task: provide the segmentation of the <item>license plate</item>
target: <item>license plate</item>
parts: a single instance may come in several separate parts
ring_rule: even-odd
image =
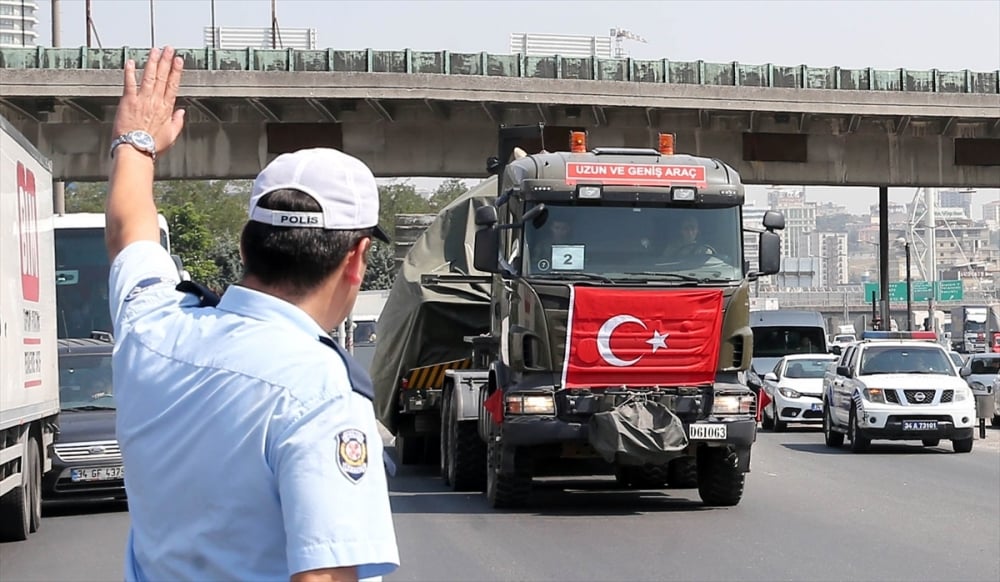
[[[72,482],[89,481],[119,480],[124,478],[123,466],[115,467],[102,467],[88,468],[72,469],[70,474]]]
[[[903,430],[917,431],[930,430],[936,430],[938,427],[937,421],[903,421],[902,426]]]
[[[727,438],[727,426],[723,424],[692,424],[689,428],[689,439],[710,440],[723,440]]]

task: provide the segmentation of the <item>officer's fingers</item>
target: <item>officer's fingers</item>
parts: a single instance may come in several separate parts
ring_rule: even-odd
[[[124,77],[123,96],[133,95],[136,94],[137,86],[135,72],[135,61],[131,59],[125,62],[124,71]]]
[[[155,87],[158,64],[160,56],[160,51],[156,48],[152,48],[149,53],[144,69],[141,83],[139,87],[139,93],[145,96],[151,96]]]
[[[165,94],[167,83],[167,79],[171,72],[174,55],[174,49],[170,46],[165,46],[160,55],[156,70],[156,79],[153,92],[154,96],[158,97]]]
[[[179,57],[174,57],[170,65],[169,74],[166,83],[166,90],[164,97],[170,110],[173,110],[175,101],[178,93],[184,64],[183,59]]]

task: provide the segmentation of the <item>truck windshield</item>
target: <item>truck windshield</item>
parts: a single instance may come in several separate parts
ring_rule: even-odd
[[[876,374],[932,374],[955,375],[954,369],[949,358],[944,350],[932,347],[912,347],[888,346],[884,347],[870,346],[863,352],[860,370],[861,375]]]
[[[548,212],[544,223],[537,227],[529,223],[524,229],[524,271],[527,276],[549,276],[589,274],[620,280],[663,276],[664,280],[682,281],[690,278],[733,281],[742,279],[742,235],[739,208],[676,208],[654,207],[566,206],[547,204]]]
[[[54,232],[56,268],[57,329],[59,338],[89,338],[93,331],[112,332],[112,326],[108,296],[108,281],[110,265],[105,244],[103,227],[88,228],[56,228]],[[167,246],[167,233],[161,230],[161,244]]]

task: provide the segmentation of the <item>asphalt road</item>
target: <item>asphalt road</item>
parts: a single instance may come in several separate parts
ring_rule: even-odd
[[[392,482],[392,499],[403,567],[386,581],[605,580],[823,580],[1000,581],[1000,431],[991,428],[985,441],[977,440],[972,454],[952,454],[948,441],[930,450],[917,445],[876,442],[871,453],[862,455],[825,448],[818,432],[760,433],[743,502],[735,508],[703,509],[695,491],[616,491],[611,481],[581,480],[542,483],[530,508],[515,512],[490,511],[481,495],[449,493],[432,472],[403,468]],[[120,504],[47,508],[41,531],[26,542],[0,545],[0,577],[6,582],[26,580],[65,581],[119,580],[128,514]]]

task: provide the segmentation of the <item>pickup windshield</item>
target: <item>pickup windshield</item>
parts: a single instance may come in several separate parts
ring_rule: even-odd
[[[527,276],[547,277],[576,274],[594,275],[624,281],[639,279],[685,283],[695,281],[715,283],[742,280],[742,242],[743,238],[739,208],[682,208],[639,206],[619,207],[592,205],[560,205],[547,203],[545,220],[540,224],[528,224],[524,230],[523,272]]]
[[[882,347],[868,347],[862,354],[860,370],[860,375],[887,374],[937,374],[954,376],[955,372],[950,360],[945,351],[939,348],[929,347],[915,347],[886,346]]]

